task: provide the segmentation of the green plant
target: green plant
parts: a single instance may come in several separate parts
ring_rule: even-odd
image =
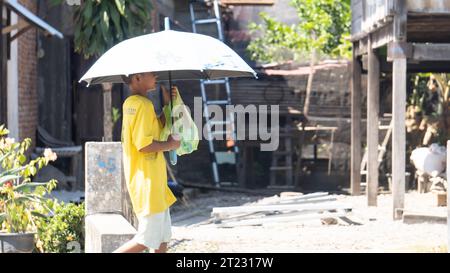
[[[10,132],[2,125],[0,125],[0,226],[0,230],[12,233],[19,233],[34,232],[36,229],[36,220],[40,217],[45,217],[45,213],[50,211],[46,205],[44,195],[51,192],[56,186],[56,180],[51,180],[45,183],[35,183],[31,182],[31,177],[35,175],[39,170],[50,162],[56,160],[56,154],[49,149],[45,149],[44,157],[39,157],[27,163],[27,158],[25,154],[31,143],[31,139],[26,139],[18,144],[13,138],[4,137]]]
[[[110,48],[121,41],[139,35],[150,32],[151,24],[151,18],[150,14],[152,7],[150,0],[83,0],[80,5],[74,6],[74,15],[73,20],[75,24],[74,37],[74,41],[75,51],[84,55],[86,59],[92,57],[98,57]],[[65,4],[66,0],[51,0],[52,5],[56,5]]]
[[[251,55],[251,59],[262,62],[281,62],[289,60],[300,60],[304,58],[314,51],[319,55],[326,55],[332,57],[340,57],[351,58],[351,42],[346,38],[350,36],[351,11],[349,0],[292,0],[291,5],[296,9],[299,19],[299,23],[291,26],[281,23],[270,17],[265,13],[260,14],[263,21],[262,25],[253,23],[249,24],[250,31],[254,34],[259,34],[259,36],[251,41],[247,49]]]
[[[114,124],[120,119],[121,115],[120,110],[118,108],[112,107],[112,119]]]
[[[84,248],[84,215],[85,217],[84,203],[78,205],[70,203],[66,204],[62,202],[60,203],[49,199],[48,206],[53,210],[53,216],[40,219],[37,224],[38,228],[38,239],[36,243],[36,247],[39,252],[52,253],[81,252]]]
[[[152,6],[150,0],[83,0],[80,5],[74,7],[74,14],[73,21],[75,25],[74,38],[74,45],[75,51],[83,55],[86,59],[92,57],[99,57],[113,46],[122,41],[129,38],[148,33],[151,31],[151,14]],[[111,96],[112,84],[103,84],[104,114],[103,113],[104,121],[103,125],[104,131],[104,137],[106,141],[112,141],[113,121],[112,122],[111,109],[112,101]],[[53,5],[65,4],[66,0],[51,0]]]
[[[412,141],[414,146],[428,145],[435,142],[445,145],[446,140],[450,137],[450,100],[449,96],[450,88],[450,75],[443,73],[427,73],[425,74],[417,74],[414,78],[412,83],[413,87],[412,91],[408,98],[408,104],[406,114],[406,128],[409,133],[413,133],[417,140]]]

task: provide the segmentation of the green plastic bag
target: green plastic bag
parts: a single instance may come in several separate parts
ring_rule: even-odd
[[[173,104],[174,122],[175,126],[172,126],[171,109],[171,103],[163,107],[163,111],[166,118],[165,126],[161,132],[160,136],[160,140],[166,141],[171,133],[177,133],[180,137],[180,147],[176,150],[176,154],[179,156],[186,154],[189,154],[196,150],[199,142],[198,129],[189,112],[188,108],[184,104],[184,103],[177,89],[177,95],[175,99],[173,99]]]

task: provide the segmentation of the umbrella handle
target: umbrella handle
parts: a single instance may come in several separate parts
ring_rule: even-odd
[[[172,125],[172,128],[174,128],[174,124],[173,109],[173,105],[172,90],[172,86],[171,71],[169,71],[169,87],[170,105],[171,109],[170,109]],[[169,155],[170,161],[172,165],[176,165],[177,163],[177,155],[175,150],[171,150],[170,152],[169,150]]]

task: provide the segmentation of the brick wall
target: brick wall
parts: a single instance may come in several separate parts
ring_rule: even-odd
[[[18,85],[19,89],[19,136],[20,140],[27,138],[31,138],[33,148],[35,144],[35,133],[38,122],[38,111],[37,88],[37,67],[36,44],[36,27],[33,27],[23,34],[18,39],[18,69],[19,81]],[[19,2],[32,12],[36,14],[37,6],[37,1],[21,0]],[[21,17],[19,20],[23,20]]]

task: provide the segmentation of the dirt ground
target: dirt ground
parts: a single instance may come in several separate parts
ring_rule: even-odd
[[[320,220],[274,223],[256,226],[242,226],[230,228],[219,227],[211,221],[211,212],[213,207],[249,205],[264,201],[264,197],[237,193],[211,191],[199,194],[189,199],[186,205],[178,203],[171,209],[173,238],[169,245],[169,252],[182,252],[186,253],[195,252],[266,252],[445,252],[447,243],[447,225],[426,223],[416,224],[405,224],[401,221],[393,221],[392,216],[392,198],[390,194],[383,194],[378,197],[378,207],[368,207],[366,196],[333,195],[341,202],[352,206],[352,211],[348,218],[362,225],[352,225],[340,220],[335,225],[323,225]],[[421,194],[410,192],[405,195],[405,210],[410,211],[446,215],[446,207],[437,207],[434,194]]]

